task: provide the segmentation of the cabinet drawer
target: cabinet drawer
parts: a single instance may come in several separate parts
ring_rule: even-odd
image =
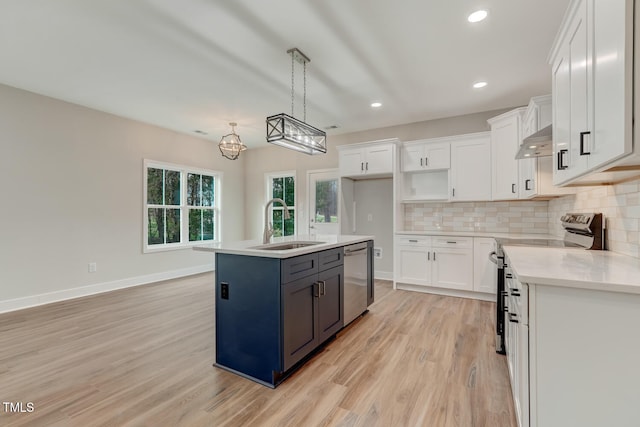
[[[473,237],[454,237],[440,236],[438,237],[432,237],[432,246],[442,248],[473,248]]]
[[[323,271],[332,268],[343,265],[343,259],[344,251],[343,247],[338,247],[340,248],[331,249],[319,252],[318,257],[318,265],[319,271]]]
[[[430,246],[431,242],[431,238],[427,236],[400,236],[396,238],[397,245],[410,246]]]
[[[286,259],[282,261],[281,280],[282,283],[287,283],[310,275],[315,274],[319,271],[318,266],[318,253],[313,253],[311,254],[303,255],[296,257]]]

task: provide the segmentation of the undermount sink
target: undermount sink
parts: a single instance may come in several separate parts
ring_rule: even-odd
[[[296,249],[314,245],[320,244],[325,242],[311,241],[291,241],[289,242],[275,243],[256,246],[251,247],[248,249],[273,250],[285,250]]]

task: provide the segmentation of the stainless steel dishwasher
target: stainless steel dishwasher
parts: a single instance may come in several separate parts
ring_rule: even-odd
[[[373,286],[371,250],[372,246],[369,241],[344,247],[344,293],[343,316],[345,326],[362,314],[367,311],[367,307],[373,300]]]

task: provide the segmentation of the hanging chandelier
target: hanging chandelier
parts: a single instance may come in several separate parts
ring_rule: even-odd
[[[235,133],[235,126],[237,126],[237,123],[232,122],[228,124],[233,128],[231,133],[223,136],[220,141],[218,145],[220,151],[223,156],[228,159],[232,160],[236,160],[239,156],[241,152],[248,148],[241,142],[240,136]]]
[[[321,153],[326,153],[326,133],[306,123],[306,64],[311,61],[306,55],[297,48],[293,48],[286,51],[291,57],[291,115],[283,113],[267,117],[266,121],[267,131],[267,142],[287,148],[299,151],[311,155]],[[294,61],[303,65],[303,121],[294,117]]]

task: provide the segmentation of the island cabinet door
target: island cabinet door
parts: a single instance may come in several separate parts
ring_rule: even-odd
[[[318,345],[317,315],[320,287],[317,281],[317,274],[281,285],[282,299],[283,339],[283,370],[287,370],[309,353]]]
[[[318,302],[318,321],[319,343],[323,342],[339,331],[343,325],[343,294],[342,290],[343,282],[343,267],[339,266],[331,269],[320,272],[318,276],[319,293]]]

